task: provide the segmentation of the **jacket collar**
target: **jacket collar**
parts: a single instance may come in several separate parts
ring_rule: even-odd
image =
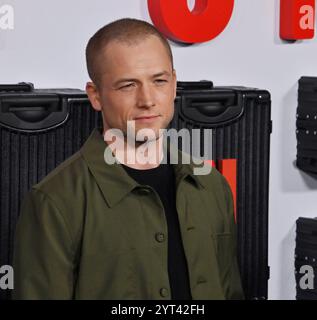
[[[104,152],[107,145],[102,136],[102,128],[97,127],[93,131],[80,150],[81,153],[89,169],[97,183],[109,207],[113,207],[115,205],[129,193],[134,189],[141,186],[133,179],[129,176],[120,163],[109,164],[104,161]],[[175,174],[177,186],[181,180],[185,179],[187,180],[198,188],[205,188],[205,181],[201,176],[195,175],[193,171],[194,165],[190,160],[189,156],[174,146],[168,145],[171,147],[166,149],[170,152],[170,159],[173,159],[173,163],[178,161],[178,163],[172,164]],[[183,156],[188,158],[190,163],[181,164],[180,162]]]

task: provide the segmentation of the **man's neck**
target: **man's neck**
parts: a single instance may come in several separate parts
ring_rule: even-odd
[[[159,166],[162,161],[164,156],[163,147],[163,135],[154,140],[148,141],[130,141],[128,142],[126,137],[122,138],[123,137],[116,136],[115,140],[109,141],[105,140],[105,131],[103,131],[104,140],[112,151],[118,162],[132,168],[140,170],[145,170],[155,168]]]

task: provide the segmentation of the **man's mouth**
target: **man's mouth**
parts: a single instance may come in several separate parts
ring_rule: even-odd
[[[160,116],[156,115],[151,115],[149,116],[142,116],[134,118],[134,120],[146,119],[150,119],[155,118]]]
[[[135,121],[139,123],[151,123],[157,120],[160,116],[158,115],[151,115],[149,116],[141,116],[134,118]]]

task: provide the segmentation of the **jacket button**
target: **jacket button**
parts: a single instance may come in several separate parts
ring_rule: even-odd
[[[164,233],[160,232],[159,232],[155,234],[155,238],[158,242],[162,242],[165,241],[165,237]]]
[[[160,295],[163,297],[167,297],[168,295],[168,289],[166,288],[161,288],[160,291]]]
[[[143,195],[147,195],[151,193],[151,190],[147,188],[139,188],[139,191],[138,189],[139,194]]]

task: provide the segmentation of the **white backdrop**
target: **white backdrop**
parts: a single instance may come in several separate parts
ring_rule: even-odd
[[[243,85],[270,90],[272,98],[273,133],[271,137],[269,238],[269,264],[271,268],[271,278],[269,282],[269,299],[295,299],[294,259],[295,221],[300,216],[317,217],[317,200],[316,196],[317,182],[294,167],[296,152],[295,127],[295,118],[297,103],[297,82],[301,75],[317,76],[317,38],[292,44],[282,42],[278,37],[279,27],[279,0],[236,0],[234,12],[231,21],[223,33],[215,39],[207,43],[187,47],[172,44],[178,80],[193,80],[210,79],[217,85]],[[70,87],[83,89],[88,78],[85,63],[84,49],[90,36],[103,25],[115,19],[123,17],[132,17],[151,21],[148,13],[146,0],[45,0],[0,0],[0,5],[7,4],[14,6],[14,30],[0,30],[0,83],[15,83],[23,81],[33,82],[37,88],[54,87]],[[193,6],[194,0],[188,0],[189,6]]]

